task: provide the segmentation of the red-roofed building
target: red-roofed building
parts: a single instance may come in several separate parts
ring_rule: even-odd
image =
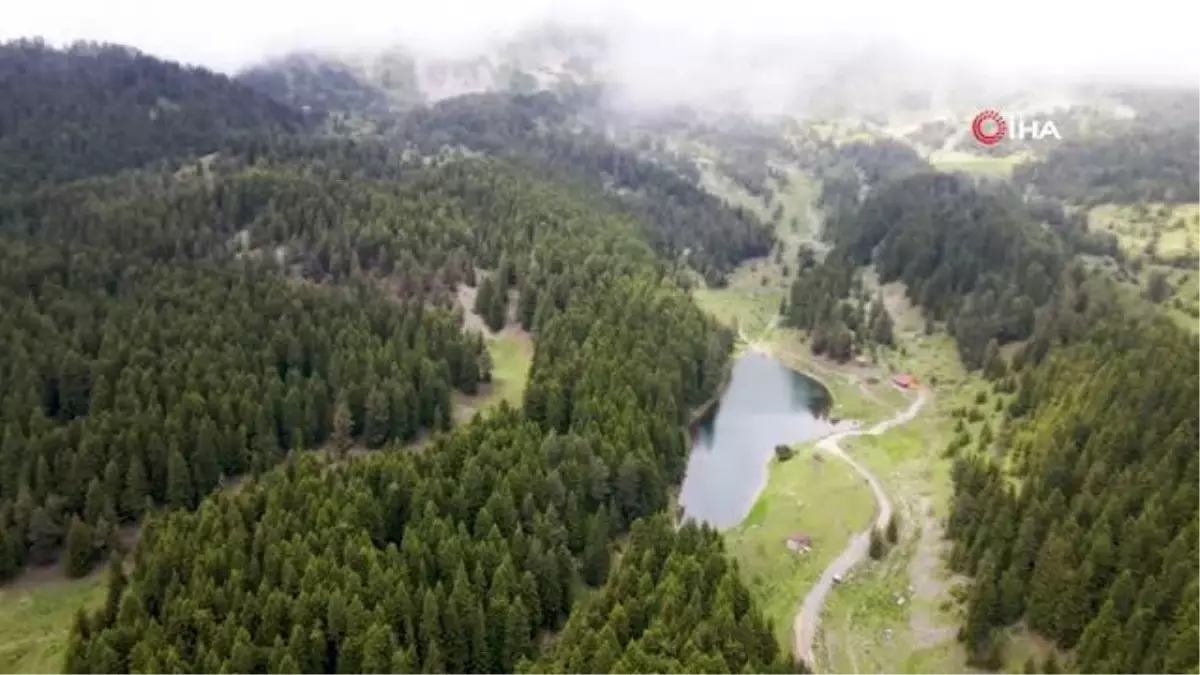
[[[916,380],[911,375],[903,374],[899,374],[892,378],[895,385],[903,389],[912,389],[916,388],[917,384]]]

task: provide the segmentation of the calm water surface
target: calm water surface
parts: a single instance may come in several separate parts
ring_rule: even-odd
[[[834,426],[823,416],[830,404],[828,393],[815,380],[790,369],[766,354],[752,352],[741,356],[734,365],[730,382],[716,409],[699,424],[694,432],[687,471],[682,487],[680,502],[686,517],[708,522],[721,530],[736,525],[746,516],[765,477],[776,444],[793,444],[822,436]]]

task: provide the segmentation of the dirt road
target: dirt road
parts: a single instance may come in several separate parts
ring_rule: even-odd
[[[850,569],[867,555],[871,528],[854,536],[844,550],[827,568],[805,597],[793,623],[795,658],[803,660],[813,672],[817,672],[813,651],[813,643],[819,624],[821,610],[827,595],[833,586],[835,577],[844,576]],[[846,453],[837,443],[843,438],[860,435],[880,435],[895,426],[906,423],[914,418],[927,401],[928,395],[927,390],[921,389],[912,404],[904,411],[865,430],[850,430],[836,433],[826,437],[817,443],[817,449],[838,457],[852,466],[869,483],[879,507],[878,515],[871,527],[885,528],[892,515],[892,506],[879,481],[869,469]]]

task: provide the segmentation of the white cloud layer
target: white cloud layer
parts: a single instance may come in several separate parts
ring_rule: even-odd
[[[1140,0],[1136,3],[1035,0],[896,0],[729,0],[717,3],[698,0],[403,0],[388,2],[373,0],[206,0],[202,2],[172,2],[160,0],[6,0],[0,19],[0,38],[40,35],[55,43],[82,38],[128,43],[151,53],[228,72],[268,55],[306,46],[357,51],[402,42],[426,49],[460,51],[488,39],[504,37],[533,22],[549,18],[604,23],[615,29],[628,49],[625,59],[644,63],[647,69],[694,58],[698,47],[716,44],[735,51],[777,42],[788,45],[820,43],[834,49],[849,42],[893,41],[944,62],[982,64],[997,72],[1093,75],[1193,84],[1200,82],[1196,42],[1197,4],[1178,0]]]

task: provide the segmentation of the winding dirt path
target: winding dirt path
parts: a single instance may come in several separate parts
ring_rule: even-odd
[[[843,576],[868,554],[871,528],[885,529],[892,515],[892,506],[878,479],[868,468],[846,453],[837,443],[843,438],[861,435],[880,435],[893,427],[909,422],[917,415],[928,399],[927,389],[921,389],[912,404],[904,411],[865,430],[848,430],[829,435],[817,443],[817,449],[838,457],[852,466],[869,484],[879,505],[878,515],[871,527],[854,536],[839,556],[825,569],[817,583],[810,589],[794,619],[793,625],[795,658],[804,661],[813,672],[817,672],[812,645],[820,622],[820,613],[827,595],[832,588],[835,577]]]

